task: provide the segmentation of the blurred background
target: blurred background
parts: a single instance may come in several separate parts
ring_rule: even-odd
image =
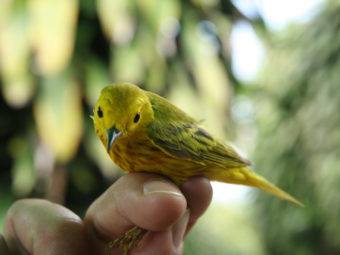
[[[101,88],[112,82],[128,81],[164,96],[198,119],[202,119],[206,128],[223,140],[232,142],[253,161],[255,170],[304,202],[307,207],[299,208],[259,191],[239,186],[214,183],[214,197],[212,205],[187,238],[185,246],[185,254],[230,254],[234,255],[291,254],[340,254],[340,113],[340,2],[323,0],[233,0],[138,0],[1,0],[0,10],[0,229],[7,209],[17,199],[27,197],[45,198],[63,204],[82,216],[89,204],[117,179],[122,173],[112,164],[94,133],[91,118],[92,108]]]

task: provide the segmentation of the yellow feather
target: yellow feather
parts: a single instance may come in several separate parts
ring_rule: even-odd
[[[293,203],[298,206],[305,207],[302,203],[287,193],[274,185],[268,181],[264,178],[258,175],[247,167],[242,168],[236,168],[229,171],[225,171],[221,170],[217,171],[213,171],[208,174],[208,178],[215,181],[245,185],[255,187],[265,191],[274,195],[282,199]]]

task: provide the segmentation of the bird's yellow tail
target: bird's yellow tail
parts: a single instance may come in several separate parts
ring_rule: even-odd
[[[264,178],[258,175],[247,167],[243,168],[237,168],[225,170],[220,169],[216,169],[208,178],[212,180],[229,183],[239,184],[244,185],[251,186],[259,188],[276,196],[282,199],[286,200],[295,204],[303,207],[304,205],[299,201],[284,191],[272,184]]]

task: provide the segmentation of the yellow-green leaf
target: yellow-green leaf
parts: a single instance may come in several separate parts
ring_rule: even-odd
[[[36,121],[38,132],[42,140],[51,150],[58,161],[64,163],[71,159],[76,153],[82,134],[83,120],[81,102],[81,95],[78,84],[67,73],[53,78],[43,80],[40,94],[39,94],[34,106],[34,116]]]
[[[25,137],[18,137],[11,140],[9,148],[12,156],[15,160],[13,161],[14,163],[12,167],[12,177],[13,175],[12,187],[14,194],[20,197],[27,196],[33,190],[36,180],[36,173],[33,166],[33,153],[27,138]]]
[[[134,83],[141,83],[144,77],[144,68],[142,59],[139,54],[139,53],[135,47],[126,45],[122,46],[116,47],[113,50],[114,57],[110,59],[112,60],[111,67],[111,71],[113,78],[115,82],[122,82],[122,81]]]
[[[4,15],[0,20],[0,73],[3,83],[2,91],[5,99],[11,106],[18,107],[24,106],[32,97],[34,90],[34,84],[30,73],[29,72],[29,57],[30,51],[29,47],[28,22],[27,12],[24,4],[15,4],[13,1],[12,5],[7,4],[2,12]]]
[[[123,44],[129,42],[132,38],[134,34],[135,30],[135,21],[133,15],[131,14],[132,8],[132,1],[128,0],[97,0],[97,9],[100,20],[104,30],[105,34],[109,40],[117,44]]]
[[[101,62],[97,59],[93,58],[86,64],[85,81],[86,79],[85,87],[85,91],[87,100],[90,105],[93,106],[98,98],[98,94],[99,95],[102,88],[106,86],[110,83],[108,67],[107,67]]]
[[[63,70],[68,64],[72,56],[74,44],[76,27],[78,12],[78,0],[28,0],[30,15],[30,33],[32,46],[35,54],[35,67],[37,72],[44,75],[53,75]]]

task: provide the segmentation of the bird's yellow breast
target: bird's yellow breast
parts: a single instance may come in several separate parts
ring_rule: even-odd
[[[171,179],[176,183],[181,183],[188,179],[189,177],[199,175],[204,173],[205,167],[194,162],[188,160],[176,158],[166,153],[154,144],[153,144],[151,140],[145,136],[139,136],[137,137],[121,138],[114,145],[109,153],[111,158],[119,167],[128,172],[136,172],[140,171],[161,174]]]

